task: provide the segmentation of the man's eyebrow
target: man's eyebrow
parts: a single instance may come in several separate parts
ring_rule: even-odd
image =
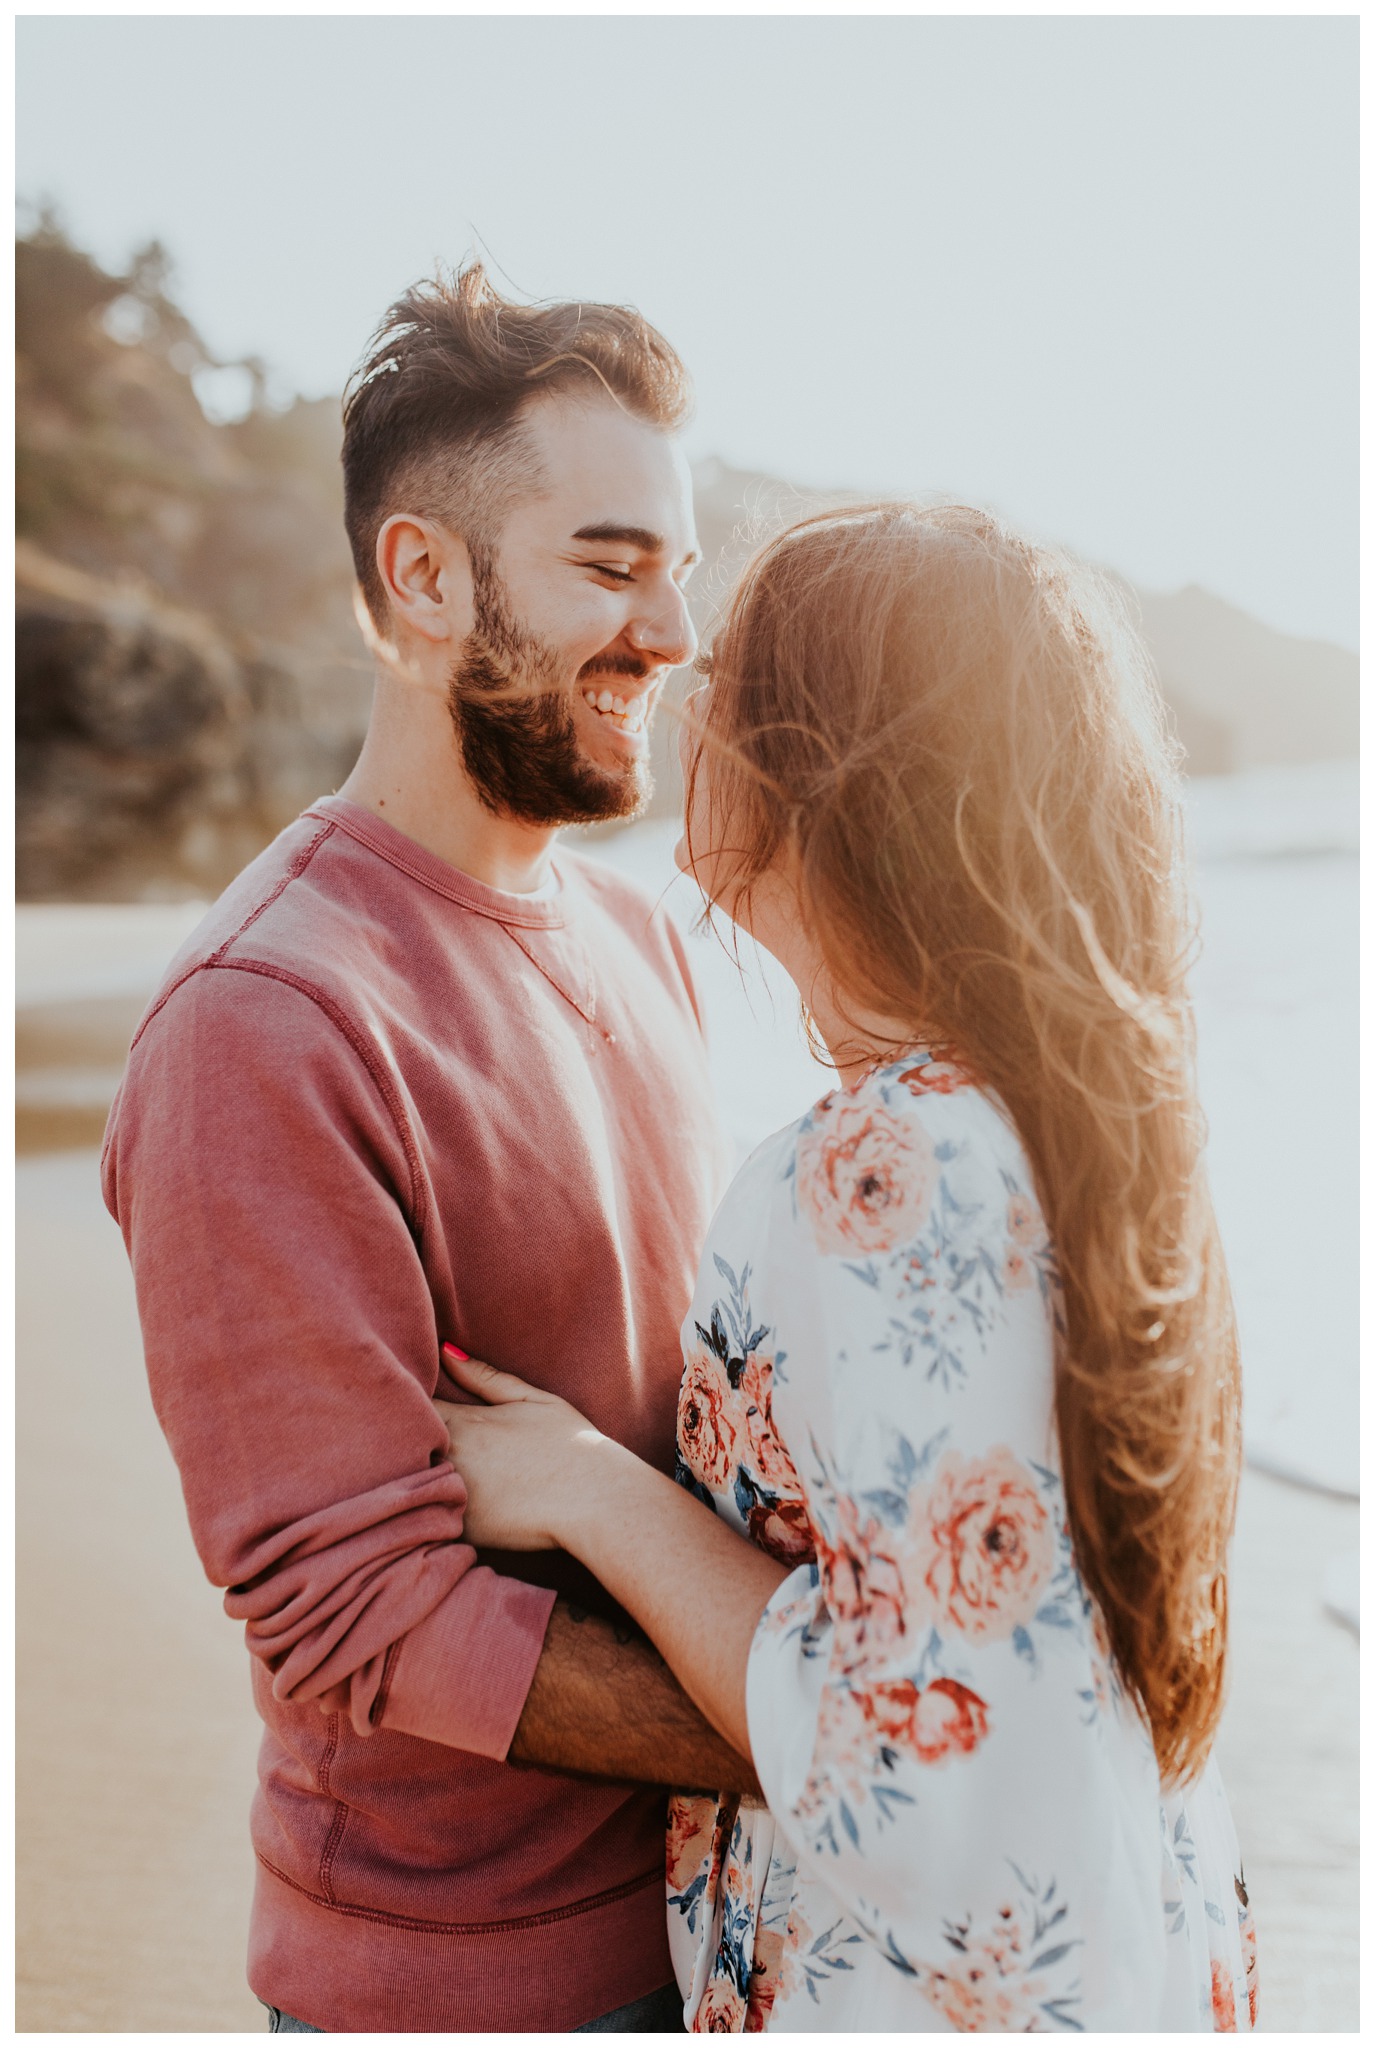
[[[643,553],[661,555],[666,551],[667,543],[663,536],[649,529],[633,525],[624,525],[613,522],[603,522],[585,526],[577,530],[572,537],[576,541],[604,544],[617,544],[632,547]],[[699,558],[698,551],[694,550],[684,560],[695,563]]]

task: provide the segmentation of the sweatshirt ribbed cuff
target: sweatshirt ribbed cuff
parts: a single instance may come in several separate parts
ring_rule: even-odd
[[[556,1596],[554,1592],[474,1566],[439,1605],[402,1639],[380,1718],[381,1726],[493,1759],[504,1761],[529,1691]]]

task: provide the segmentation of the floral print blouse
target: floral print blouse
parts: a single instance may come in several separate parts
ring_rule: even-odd
[[[917,1052],[830,1096],[751,1156],[715,1216],[684,1338],[678,1478],[754,1541],[795,1568],[765,1608],[749,1656],[746,1703],[753,1754],[767,1801],[674,1797],[667,1857],[670,1937],[689,2031],[1250,2030],[1256,2019],[1255,1940],[1232,1823],[1214,1764],[1188,1792],[1162,1794],[1149,1733],[1115,1678],[1102,1623],[1078,1573],[1065,1514],[1052,1401],[1059,1285],[1026,1158],[1003,1112],[954,1066]]]

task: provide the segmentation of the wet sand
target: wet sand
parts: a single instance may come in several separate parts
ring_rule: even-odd
[[[26,1157],[18,1168],[19,1682],[17,2027],[21,2031],[262,2032],[264,2016],[242,1979],[252,1867],[246,1824],[257,1738],[240,1635],[201,1573],[184,1521],[179,1484],[146,1395],[131,1283],[118,1234],[101,1205],[92,1150]],[[1221,1749],[1261,1932],[1261,2026],[1266,2030],[1354,2030],[1358,2024],[1357,1643],[1321,1606],[1323,1572],[1333,1555],[1355,1547],[1358,1508],[1247,1473],[1235,1552],[1233,1686]]]

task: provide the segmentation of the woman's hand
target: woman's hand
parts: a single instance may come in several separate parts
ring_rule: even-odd
[[[518,1551],[568,1547],[565,1530],[579,1506],[586,1507],[596,1483],[597,1462],[609,1441],[568,1403],[517,1378],[445,1346],[445,1369],[453,1380],[478,1397],[482,1406],[434,1401],[449,1435],[449,1459],[468,1487],[463,1536],[477,1546]]]
[[[744,1681],[751,1641],[766,1601],[789,1574],[789,1568],[757,1548],[674,1481],[595,1428],[563,1400],[444,1346],[446,1372],[484,1405],[435,1404],[449,1432],[451,1461],[469,1487],[464,1534],[478,1546],[515,1550],[562,1548],[581,1561],[649,1636],[704,1715],[742,1757],[750,1756]]]

